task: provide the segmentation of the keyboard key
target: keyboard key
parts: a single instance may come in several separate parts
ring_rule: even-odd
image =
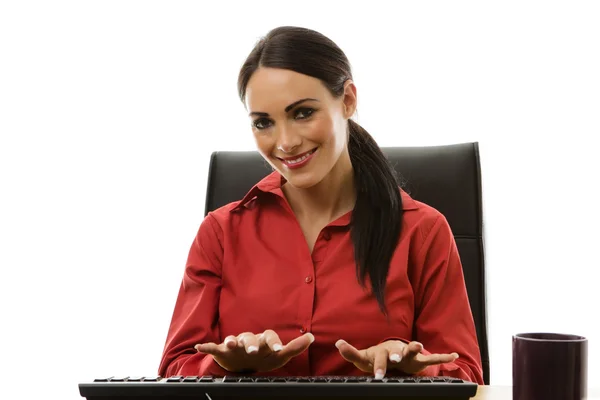
[[[111,379],[110,377],[110,382],[123,382],[128,378],[126,377],[112,377]]]
[[[150,377],[144,377],[143,380],[145,382],[157,382],[162,377],[158,376],[152,376]]]
[[[128,379],[127,377],[127,382],[141,382],[143,378],[141,377],[129,377]]]
[[[234,376],[226,376],[223,378],[223,382],[230,382],[232,383],[239,382],[239,378]]]
[[[255,380],[255,382],[271,382],[271,380],[269,378],[265,377],[257,377]]]
[[[197,382],[198,380],[198,376],[186,376],[183,380],[183,382]]]
[[[252,378],[248,377],[243,377],[239,379],[239,382],[254,382],[254,380]]]
[[[179,382],[184,378],[181,376],[172,376],[167,379],[167,382]]]
[[[109,378],[98,378],[93,380],[95,381],[93,382],[108,382],[109,380]]]

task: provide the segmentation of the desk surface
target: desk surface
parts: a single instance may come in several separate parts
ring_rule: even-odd
[[[512,400],[512,386],[481,386],[478,388],[477,395],[471,399],[477,400]],[[600,400],[600,389],[588,389],[588,400]]]

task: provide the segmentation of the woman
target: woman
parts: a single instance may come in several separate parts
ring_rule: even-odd
[[[243,199],[207,214],[192,245],[159,369],[160,376],[183,375],[354,375],[373,374],[377,380],[388,374],[404,375],[453,376],[483,384],[480,355],[457,248],[446,220],[438,211],[413,199],[399,188],[394,172],[372,137],[351,118],[357,106],[357,92],[346,56],[331,40],[312,30],[293,27],[279,27],[257,43],[240,70],[238,92],[248,111],[258,150],[275,171],[253,187]]]

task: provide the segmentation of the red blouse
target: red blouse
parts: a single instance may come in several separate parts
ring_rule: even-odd
[[[376,299],[369,294],[370,282],[364,290],[358,283],[349,226],[351,211],[332,222],[321,231],[311,254],[302,231],[281,189],[284,178],[275,171],[253,187],[243,199],[210,212],[202,223],[190,251],[158,372],[161,376],[184,375],[205,375],[222,376],[231,373],[223,369],[208,355],[196,352],[194,345],[206,342],[221,343],[226,336],[249,332],[260,333],[269,328],[277,332],[284,344],[309,330],[316,339],[306,351],[278,370],[270,371],[268,375],[314,376],[323,375],[365,375],[342,357],[334,344],[341,338],[361,350],[389,339],[416,340],[424,345],[424,353],[458,353],[460,357],[455,362],[426,368],[420,375],[456,377],[483,384],[480,354],[459,256],[449,225],[443,215],[431,207],[414,200],[402,190],[403,224],[400,239],[392,259],[386,285],[386,303],[390,317],[388,322],[380,311]],[[386,375],[401,374],[390,369]]]

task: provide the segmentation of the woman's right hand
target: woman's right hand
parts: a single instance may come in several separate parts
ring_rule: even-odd
[[[267,330],[257,335],[249,332],[242,333],[237,336],[227,336],[222,344],[209,343],[197,344],[194,348],[199,352],[212,355],[215,361],[224,369],[231,372],[240,372],[247,371],[264,372],[278,369],[306,350],[314,340],[314,336],[310,332],[294,339],[285,345],[283,345],[277,333],[272,330]]]

